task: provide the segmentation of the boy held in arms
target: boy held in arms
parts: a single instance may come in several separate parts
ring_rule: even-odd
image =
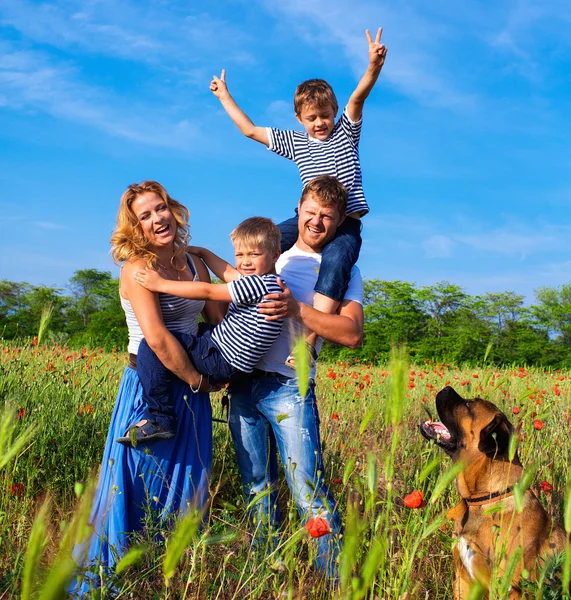
[[[153,270],[137,271],[134,276],[139,284],[152,291],[197,300],[210,300],[230,303],[227,313],[222,322],[215,326],[203,324],[197,335],[173,333],[183,346],[202,378],[206,376],[211,385],[227,383],[253,371],[255,365],[271,346],[280,333],[283,320],[269,321],[257,309],[267,294],[282,292],[282,288],[278,285],[275,264],[280,254],[280,231],[271,220],[261,217],[252,217],[241,223],[230,235],[234,247],[236,268],[211,252],[200,248],[200,256],[215,275],[227,283],[221,284],[167,280]],[[128,433],[116,441],[126,445],[131,444],[133,435],[136,442],[147,442],[174,437],[176,430],[176,416],[171,394],[171,383],[174,376],[161,362],[143,339],[137,355],[137,370],[143,389],[143,397],[146,407],[143,424],[131,427]]]
[[[244,135],[261,143],[277,154],[294,161],[298,167],[303,185],[319,175],[333,175],[346,187],[348,192],[347,217],[338,229],[335,237],[323,250],[321,267],[315,289],[314,308],[329,314],[335,313],[346,291],[352,267],[357,261],[361,245],[361,217],[370,212],[362,188],[362,178],[358,150],[362,121],[362,110],[365,101],[377,81],[385,60],[387,49],[380,42],[383,28],[379,28],[374,43],[368,29],[366,35],[369,47],[369,66],[349,99],[348,103],[339,120],[335,123],[338,107],[337,101],[332,89],[324,80],[314,79],[303,82],[297,87],[294,97],[294,107],[296,118],[305,129],[305,133],[256,126],[239,107],[228,91],[225,79],[225,70],[211,82],[210,89],[219,100],[230,117]],[[298,235],[297,216],[278,225],[282,234],[281,251],[285,252],[294,245]],[[311,355],[315,358],[315,345],[317,337],[311,332],[306,339]],[[295,359],[290,355],[285,364],[295,369]]]

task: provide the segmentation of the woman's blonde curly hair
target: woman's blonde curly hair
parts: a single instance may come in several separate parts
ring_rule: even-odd
[[[141,195],[148,192],[153,192],[161,197],[175,218],[177,228],[174,243],[174,253],[171,260],[172,264],[186,264],[185,256],[187,244],[190,239],[189,228],[189,212],[186,207],[171,197],[160,183],[148,180],[138,184],[133,184],[129,186],[122,196],[117,218],[117,224],[111,238],[111,254],[114,262],[118,264],[135,259],[144,259],[150,268],[156,268],[157,256],[150,248],[150,244],[144,235],[139,221],[132,208],[133,202]],[[181,257],[182,261],[176,259]]]

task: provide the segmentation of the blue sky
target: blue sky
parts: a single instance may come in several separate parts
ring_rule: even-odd
[[[347,100],[367,65],[365,30],[383,26],[388,55],[381,78],[366,104],[360,149],[365,191],[372,211],[364,220],[364,243],[359,264],[365,277],[406,280],[427,286],[443,279],[463,285],[469,293],[512,290],[532,298],[535,287],[569,283],[571,226],[567,212],[571,204],[571,4],[566,0],[501,0],[493,2],[321,0],[232,0],[228,1],[106,0],[1,0],[0,5],[0,203],[4,224],[0,245],[0,278],[63,286],[75,270],[90,267],[117,272],[109,256],[109,242],[121,193],[129,183],[154,178],[190,208],[193,240],[230,259],[229,231],[244,218],[258,213],[280,221],[291,215],[301,191],[296,166],[241,136],[209,91],[211,76],[226,67],[229,90],[256,124],[296,128],[291,101],[296,84],[310,77],[323,77],[332,84],[341,105]]]

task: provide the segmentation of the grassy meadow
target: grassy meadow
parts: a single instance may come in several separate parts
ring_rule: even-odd
[[[479,396],[495,402],[519,429],[519,456],[532,475],[529,482],[550,514],[563,523],[571,449],[571,373],[516,367],[500,370],[493,367],[463,368],[445,364],[407,365],[402,355],[386,366],[319,364],[317,390],[327,479],[343,514],[345,550],[340,561],[340,590],[329,590],[313,569],[311,539],[301,525],[282,476],[280,494],[284,523],[279,551],[269,555],[251,549],[246,513],[227,425],[214,421],[214,460],[211,486],[212,498],[203,527],[192,514],[180,523],[174,533],[165,530],[163,542],[156,541],[156,530],[143,532],[107,587],[93,594],[93,598],[198,598],[229,599],[306,598],[451,599],[453,537],[445,511],[457,503],[450,460],[418,433],[419,421],[436,416],[434,397],[447,384],[467,398]],[[69,550],[75,535],[83,530],[90,485],[82,485],[96,475],[126,355],[93,350],[74,351],[62,346],[0,343],[0,511],[0,598],[57,598],[70,571]],[[408,509],[403,498],[418,489],[427,505]],[[506,598],[508,583],[498,575],[491,598]],[[523,587],[526,598],[552,597],[533,583]],[[220,393],[211,395],[216,419],[225,419]],[[571,526],[571,501],[567,503],[567,526]]]

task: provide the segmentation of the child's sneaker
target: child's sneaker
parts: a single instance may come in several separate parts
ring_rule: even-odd
[[[147,420],[139,424],[130,427],[126,435],[117,439],[117,442],[127,446],[135,447],[139,443],[144,443],[173,438],[175,433],[165,429],[153,421]]]

